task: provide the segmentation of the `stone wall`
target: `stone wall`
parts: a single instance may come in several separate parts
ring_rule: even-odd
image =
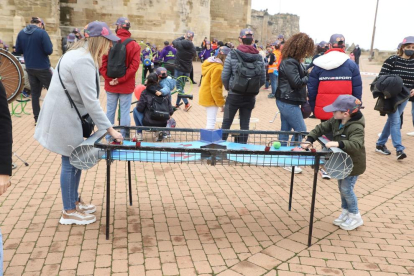
[[[2,0],[0,3],[0,38],[6,42],[11,47],[15,42],[18,34],[30,21],[32,16],[35,15],[41,17],[44,21],[46,25],[46,29],[54,46],[54,53],[51,59],[52,64],[56,63],[57,58],[60,54],[60,40],[59,5],[59,0],[36,1],[20,0]]]
[[[229,42],[238,43],[238,39],[240,30],[245,28],[250,25],[251,17],[251,0],[211,0],[211,12],[210,10],[211,18],[211,39],[216,38],[224,42]]]
[[[280,32],[288,36],[299,31],[299,20],[297,16],[284,14],[271,16],[267,12],[251,11],[251,0],[59,0],[0,0],[0,39],[4,40],[6,44],[13,45],[19,32],[30,20],[32,16],[38,16],[44,19],[47,31],[54,46],[54,53],[51,59],[53,66],[61,53],[61,37],[66,35],[76,27],[82,29],[88,23],[95,20],[105,21],[109,24],[114,23],[118,17],[125,16],[131,21],[131,29],[132,37],[138,41],[150,42],[162,48],[164,40],[171,41],[191,29],[195,34],[194,44],[198,47],[206,35],[210,39],[216,38],[225,42],[230,41],[237,44],[240,30],[250,26],[256,31],[255,37],[261,41],[274,40]]]
[[[60,17],[62,33],[67,34],[75,27],[83,28],[88,23],[94,20],[104,21],[111,25],[120,17],[127,17],[131,22],[131,29],[132,37],[138,41],[150,42],[159,46],[162,46],[165,40],[171,41],[176,38],[183,35],[186,31],[190,30],[195,33],[195,39],[194,43],[200,44],[205,35],[210,33],[210,0],[122,0],[61,0],[61,10]]]
[[[291,14],[280,14],[270,15],[266,10],[262,11],[252,10],[251,17],[251,26],[255,33],[255,39],[259,40],[259,44],[272,43],[277,40],[277,36],[280,34],[284,35],[286,39],[296,33],[300,32],[299,21],[299,16]]]

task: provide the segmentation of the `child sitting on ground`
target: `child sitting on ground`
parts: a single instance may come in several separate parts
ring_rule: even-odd
[[[333,118],[318,125],[309,134],[307,138],[308,142],[312,143],[319,137],[327,133],[333,133],[333,141],[328,142],[325,146],[329,148],[333,147],[340,148],[350,156],[353,162],[353,169],[350,175],[344,179],[338,180],[338,184],[341,197],[342,207],[342,212],[338,218],[334,220],[334,224],[345,230],[353,230],[362,225],[363,221],[358,209],[357,198],[354,192],[354,187],[359,175],[363,174],[366,168],[366,156],[364,142],[364,137],[365,119],[360,111],[361,105],[361,101],[351,95],[340,95],[333,104],[323,107],[324,112],[333,112]],[[308,143],[301,143],[302,148],[307,149],[312,145]]]
[[[135,122],[136,126],[166,127],[167,123],[169,119],[169,116],[164,119],[158,117],[154,119],[153,112],[153,104],[155,100],[160,103],[156,106],[161,106],[164,110],[155,110],[159,113],[166,112],[171,116],[174,112],[171,103],[171,98],[167,96],[163,96],[161,90],[162,88],[159,83],[159,79],[157,73],[151,73],[148,77],[146,83],[146,89],[142,92],[139,100],[136,107],[133,111],[133,115]],[[137,138],[138,141],[142,141],[142,131],[138,131]],[[164,133],[160,132],[158,141],[162,140]]]

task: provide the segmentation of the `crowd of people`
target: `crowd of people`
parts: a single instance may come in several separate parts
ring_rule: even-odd
[[[147,43],[144,50],[131,36],[131,22],[123,16],[115,22],[115,34],[105,22],[94,21],[85,26],[83,33],[78,29],[69,34],[63,43],[64,53],[57,64],[57,70],[52,74],[49,57],[54,49],[41,18],[33,17],[30,23],[17,36],[15,52],[24,56],[31,87],[33,111],[36,128],[34,138],[45,148],[62,156],[61,187],[63,206],[60,224],[89,224],[96,221],[94,205],[83,202],[78,192],[81,172],[69,163],[70,151],[88,137],[85,127],[90,118],[98,129],[107,131],[114,140],[122,142],[124,134],[114,130],[116,109],[120,109],[120,126],[131,126],[130,112],[133,92],[137,89],[136,74],[141,62],[144,67],[145,86],[133,111],[134,122],[138,126],[166,127],[170,118],[180,107],[182,100],[188,112],[192,105],[178,94],[174,105],[170,93],[176,88],[182,92],[186,89],[182,83],[174,82],[177,78],[190,76],[193,71],[193,61],[198,52],[193,42],[195,34],[190,31],[170,42],[165,41],[163,49],[158,52],[156,46]],[[322,121],[308,136],[306,141],[295,141],[295,137],[281,134],[278,139],[285,145],[292,142],[307,150],[320,135],[326,135],[331,141],[325,146],[339,148],[349,154],[355,165],[350,176],[338,182],[342,205],[342,213],[333,223],[346,230],[352,230],[363,224],[354,190],[358,176],[364,173],[366,167],[364,137],[365,119],[361,112],[362,100],[362,82],[359,66],[361,51],[358,45],[353,52],[354,60],[345,52],[345,37],[341,34],[333,34],[328,42],[322,41],[315,47],[313,39],[304,33],[297,33],[286,40],[281,34],[276,41],[265,46],[259,45],[251,29],[242,29],[238,38],[239,46],[205,38],[202,43],[198,55],[202,62],[202,79],[199,92],[199,104],[206,108],[206,129],[215,129],[218,110],[224,111],[222,129],[230,129],[237,112],[240,119],[240,129],[249,130],[251,115],[261,88],[271,89],[268,97],[273,98],[280,113],[281,131],[307,132],[303,105],[310,104],[314,117]],[[385,61],[380,73],[373,85],[373,92],[379,99],[376,109],[388,118],[376,145],[376,151],[385,155],[392,154],[385,146],[390,136],[399,161],[406,158],[401,140],[402,114],[409,99],[413,102],[412,111],[414,125],[414,37],[409,36],[403,40],[397,54],[392,56]],[[9,183],[11,156],[8,148],[6,154],[0,156],[0,194],[6,190]],[[105,79],[106,105],[106,114],[99,102],[99,75]],[[41,110],[39,102],[42,86],[54,92],[46,94]],[[248,135],[241,133],[236,142],[248,143]],[[11,141],[0,138],[1,150],[11,145]],[[305,68],[303,59],[313,56],[311,64]],[[0,82],[0,99],[4,105],[2,87]],[[136,140],[143,140],[142,134],[138,131]],[[10,134],[9,123],[2,123]],[[330,178],[325,171],[321,170],[323,177]],[[5,116],[0,119],[9,122],[9,116]],[[222,139],[227,140],[229,135],[224,133]],[[174,77],[168,76],[168,71],[173,71]],[[298,166],[293,173],[302,172]],[[286,167],[290,172],[294,168]]]

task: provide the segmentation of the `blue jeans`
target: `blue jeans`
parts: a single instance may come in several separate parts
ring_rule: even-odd
[[[133,112],[133,116],[135,123],[136,126],[143,126],[143,122],[144,114],[140,112],[135,108],[134,108]],[[142,133],[143,132],[139,130],[138,133]]]
[[[290,131],[292,130],[302,132],[306,132],[306,126],[301,111],[300,106],[287,103],[278,100],[275,101],[280,112],[281,124],[281,131]],[[289,138],[289,135],[282,134],[278,136],[280,141],[286,141],[281,145],[286,145]],[[292,142],[296,140],[293,135]],[[298,137],[299,141],[302,137]]]
[[[412,103],[411,115],[412,113],[413,127],[414,125],[414,102],[410,102]]]
[[[272,92],[271,92],[274,96],[276,93],[276,91],[278,83],[278,76],[274,75],[273,73],[269,73],[270,80],[271,84]]]
[[[408,101],[405,101],[405,102],[399,105],[396,112],[391,114],[388,114],[388,118],[380,136],[376,144],[378,146],[380,146],[385,145],[388,140],[388,139],[391,134],[391,138],[393,145],[396,149],[396,151],[402,151],[406,148],[402,145],[402,140],[400,127],[401,123],[401,117],[400,117],[403,112],[405,107],[406,107]]]
[[[61,188],[62,198],[64,210],[72,210],[76,209],[76,202],[79,198],[78,190],[82,171],[78,169],[71,165],[69,161],[69,157],[65,156],[62,156],[62,162],[60,182],[61,182]]]
[[[342,209],[348,210],[350,213],[357,214],[359,213],[358,207],[357,198],[354,192],[354,187],[358,178],[358,176],[348,176],[347,178],[340,180],[338,180],[338,186],[340,193],[342,205],[341,204]]]
[[[177,88],[177,90],[181,90],[183,94],[184,93],[185,81],[183,80],[177,80],[176,84]],[[174,75],[175,79],[176,79],[182,76],[185,76],[189,77],[190,75],[190,73],[185,73],[176,69],[175,70]],[[176,104],[178,106],[180,104],[181,100],[182,99],[185,105],[189,104],[187,98],[181,98],[178,94]],[[184,79],[183,77],[182,79]]]
[[[114,125],[115,115],[118,103],[118,99],[120,103],[120,125],[123,126],[130,126],[131,121],[130,116],[130,110],[131,106],[132,96],[133,93],[127,94],[123,94],[117,93],[107,92],[107,114],[106,112],[107,117],[111,123],[113,125]]]

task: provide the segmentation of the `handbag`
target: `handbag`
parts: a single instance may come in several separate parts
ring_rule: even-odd
[[[312,109],[309,103],[310,102],[307,102],[301,105],[301,110],[303,118],[304,119],[308,118],[311,114],[312,113]]]
[[[62,57],[58,64],[57,70],[60,82],[70,102],[71,106],[71,108],[75,108],[76,111],[81,121],[82,126],[83,136],[85,138],[89,138],[94,130],[95,126],[95,124],[89,114],[88,114],[81,116],[80,113],[73,100],[70,96],[67,90],[62,81],[60,74],[60,63],[62,59]],[[97,94],[97,98],[99,98],[99,81],[97,77],[96,78]]]

